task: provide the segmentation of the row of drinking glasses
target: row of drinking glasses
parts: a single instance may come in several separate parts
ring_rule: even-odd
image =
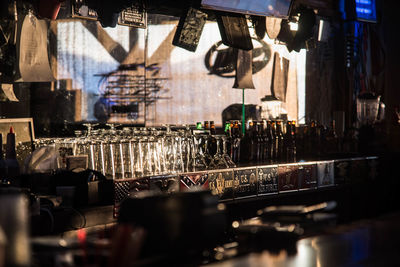
[[[67,168],[67,156],[82,156],[87,158],[88,168],[99,171],[104,175],[112,179],[134,178],[154,175],[169,174],[235,167],[235,165],[228,155],[226,149],[227,138],[222,135],[215,135],[217,146],[217,152],[212,156],[207,152],[209,134],[193,134],[189,128],[173,131],[168,127],[163,130],[152,128],[129,128],[122,130],[95,130],[89,131],[85,134],[79,133],[79,137],[63,139],[59,138],[53,139],[39,139],[36,146],[54,145],[58,154],[58,168],[63,169]]]

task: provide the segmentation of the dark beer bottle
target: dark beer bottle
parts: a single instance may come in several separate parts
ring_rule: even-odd
[[[258,129],[258,123],[257,121],[253,121],[253,124],[251,132],[251,156],[249,162],[255,163],[258,161],[259,155],[259,148]]]
[[[207,132],[208,131],[210,130],[209,121],[204,121],[204,128]]]
[[[271,163],[273,162],[274,154],[274,139],[272,125],[272,121],[267,121],[267,127],[266,131],[267,141],[267,149],[266,153],[267,153],[266,157],[266,161],[267,163]]]
[[[266,125],[266,121],[264,120],[262,121],[261,122],[260,130],[261,132],[261,139],[262,143],[261,156],[261,162],[263,163],[267,161],[268,155],[267,153],[268,141]]]
[[[296,146],[295,127],[295,123],[288,121],[287,124],[286,128],[286,132],[284,141],[285,145],[285,150],[284,150],[286,157],[286,162],[295,162],[296,160]]]
[[[243,163],[248,163],[252,161],[254,153],[253,151],[254,147],[253,145],[254,141],[253,136],[253,125],[254,125],[253,121],[248,121],[246,128],[245,134],[242,139],[240,143],[241,151],[240,158],[240,162]]]
[[[240,159],[240,145],[242,136],[241,135],[241,131],[239,125],[239,121],[234,121],[232,131],[232,144],[233,148],[232,151],[233,155],[232,156],[232,160],[237,164],[239,163]]]
[[[308,138],[307,142],[308,154],[308,158],[312,158],[315,159],[317,154],[319,153],[319,137],[317,133],[317,125],[315,121],[311,121],[310,129]]]
[[[319,158],[327,152],[326,143],[326,132],[327,134],[326,128],[324,125],[320,124],[317,127],[317,136],[318,144],[317,155]]]
[[[228,154],[231,159],[233,158],[232,145],[232,139],[231,124],[230,122],[226,122],[225,125],[224,130],[226,138],[226,154]]]
[[[7,167],[7,178],[12,179],[18,176],[19,174],[19,164],[16,158],[16,142],[15,135],[13,127],[10,127],[10,131],[7,135],[6,154],[5,158],[5,162]]]
[[[337,153],[339,144],[338,143],[338,137],[335,130],[335,120],[332,120],[331,124],[326,135],[326,145],[328,154]]]
[[[216,130],[215,126],[214,121],[210,121],[210,131],[211,135],[215,135],[216,134]]]
[[[254,159],[257,163],[261,163],[262,162],[263,148],[264,147],[263,140],[262,129],[263,123],[262,121],[258,121],[256,125],[256,131],[255,135],[256,139],[256,156]]]
[[[282,121],[278,121],[280,120],[276,121],[276,138],[275,136],[276,142],[276,157],[277,161],[281,162],[284,161],[284,155],[285,157],[284,148],[284,138],[282,130]]]
[[[6,165],[3,154],[3,144],[2,135],[0,132],[0,186],[3,182],[4,181],[2,180],[6,178],[6,174],[7,170],[6,169]]]
[[[303,126],[298,128],[298,133],[296,136],[296,143],[297,157],[300,159],[305,159],[307,154],[306,147],[307,138],[308,132],[308,125],[303,125]]]
[[[216,133],[216,129],[215,126],[214,121],[210,121],[210,134],[208,140],[209,138],[208,144],[209,148],[209,152],[212,157],[214,156],[217,150],[217,141],[215,137]]]
[[[278,143],[277,138],[278,140],[276,128],[276,123],[277,122],[273,121],[271,123],[271,130],[273,142],[272,151],[272,160],[273,162],[277,162],[278,158]]]

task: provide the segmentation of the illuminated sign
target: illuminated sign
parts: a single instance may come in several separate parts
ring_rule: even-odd
[[[266,16],[270,16],[284,18],[288,17],[291,5],[291,0],[234,0],[236,1],[228,0],[202,0],[201,4],[202,8],[218,10],[222,11],[238,13],[251,15]]]
[[[361,20],[370,21],[376,21],[376,13],[375,0],[355,0],[355,4],[356,14],[357,19]]]
[[[343,19],[346,20],[355,20],[367,22],[377,22],[376,6],[375,4],[376,0],[339,0],[339,6],[341,11],[343,15]]]

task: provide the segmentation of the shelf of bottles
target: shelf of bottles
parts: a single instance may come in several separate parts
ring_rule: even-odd
[[[118,130],[114,128],[107,130],[103,129],[93,130],[89,127],[87,131],[74,138],[43,140],[38,145],[52,145],[58,153],[58,168],[69,169],[69,159],[74,157],[87,162],[80,167],[96,170],[108,178],[114,180],[115,203],[117,208],[122,200],[139,192],[149,190],[164,192],[184,191],[199,188],[210,190],[223,201],[303,190],[313,190],[365,179],[376,179],[378,161],[376,157],[354,157],[356,141],[336,134],[334,122],[330,127],[325,128],[313,122],[308,126],[296,127],[295,121],[248,121],[245,126],[246,130],[243,136],[240,121],[228,121],[223,128],[217,130],[213,121],[188,125],[175,126],[169,125],[157,128],[140,128],[134,127]]]

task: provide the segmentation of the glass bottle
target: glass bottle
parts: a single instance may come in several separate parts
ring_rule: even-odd
[[[203,151],[203,147],[201,144],[203,138],[201,136],[197,135],[193,135],[193,143],[192,141],[193,147],[193,157],[193,171],[200,171],[205,170],[209,167],[208,166],[205,154]],[[211,160],[212,159],[207,160],[210,162]]]
[[[234,121],[232,131],[232,160],[237,164],[239,163],[240,159],[240,152],[241,134],[239,123],[239,121]]]
[[[253,132],[254,132],[253,128],[254,122],[252,121],[248,121],[245,134],[241,141],[240,145],[241,147],[240,162],[243,163],[248,163],[252,161],[253,160],[254,150],[254,143]]]
[[[3,182],[3,179],[5,179],[6,173],[6,165],[3,154],[3,140],[1,132],[0,135],[0,184],[4,183]]]
[[[225,135],[226,154],[232,159],[232,138],[231,123],[226,121],[224,129]]]
[[[209,131],[210,129],[209,121],[204,121],[204,130]]]
[[[277,125],[276,121],[272,121],[271,124],[271,131],[273,140],[272,155],[272,160],[273,162],[277,162],[278,160],[278,153],[279,149],[278,148],[279,144],[278,139],[279,139],[277,135],[277,129],[276,125]]]
[[[284,161],[285,154],[284,151],[284,138],[282,130],[282,121],[276,121],[276,145],[277,153],[276,155],[277,161],[281,162]]]
[[[5,160],[7,171],[7,178],[12,179],[19,175],[20,170],[19,169],[19,164],[16,157],[16,146],[15,133],[13,128],[11,125],[9,133],[7,134],[7,138],[6,151]]]
[[[287,122],[285,138],[284,140],[285,146],[284,152],[286,157],[286,162],[295,162],[296,160],[296,148],[295,129],[295,124],[294,124],[290,121]]]
[[[332,120],[329,128],[325,138],[326,138],[326,142],[327,152],[328,154],[337,153],[338,151],[338,137],[335,130],[335,120]]]
[[[260,156],[259,163],[262,163],[266,161],[266,157],[267,140],[265,132],[266,132],[265,123],[265,121],[263,120],[259,122],[259,132],[260,148]]]
[[[209,135],[208,138],[208,151],[211,156],[211,157],[215,157],[214,156],[217,151],[217,141],[215,137],[216,133],[216,131],[214,121],[210,121]]]
[[[315,121],[311,121],[310,131],[309,134],[307,142],[308,154],[308,158],[315,158],[318,153],[319,149],[319,137],[317,133],[317,125]]]
[[[272,127],[273,123],[272,121],[267,121],[266,135],[267,137],[267,146],[266,151],[267,155],[266,156],[266,162],[268,163],[272,163],[274,158],[274,140],[273,131]]]
[[[255,159],[257,163],[261,163],[263,158],[263,153],[264,145],[262,131],[263,127],[263,123],[264,122],[260,121],[256,123],[256,134],[255,132],[256,140],[257,149],[256,151],[256,155]]]

